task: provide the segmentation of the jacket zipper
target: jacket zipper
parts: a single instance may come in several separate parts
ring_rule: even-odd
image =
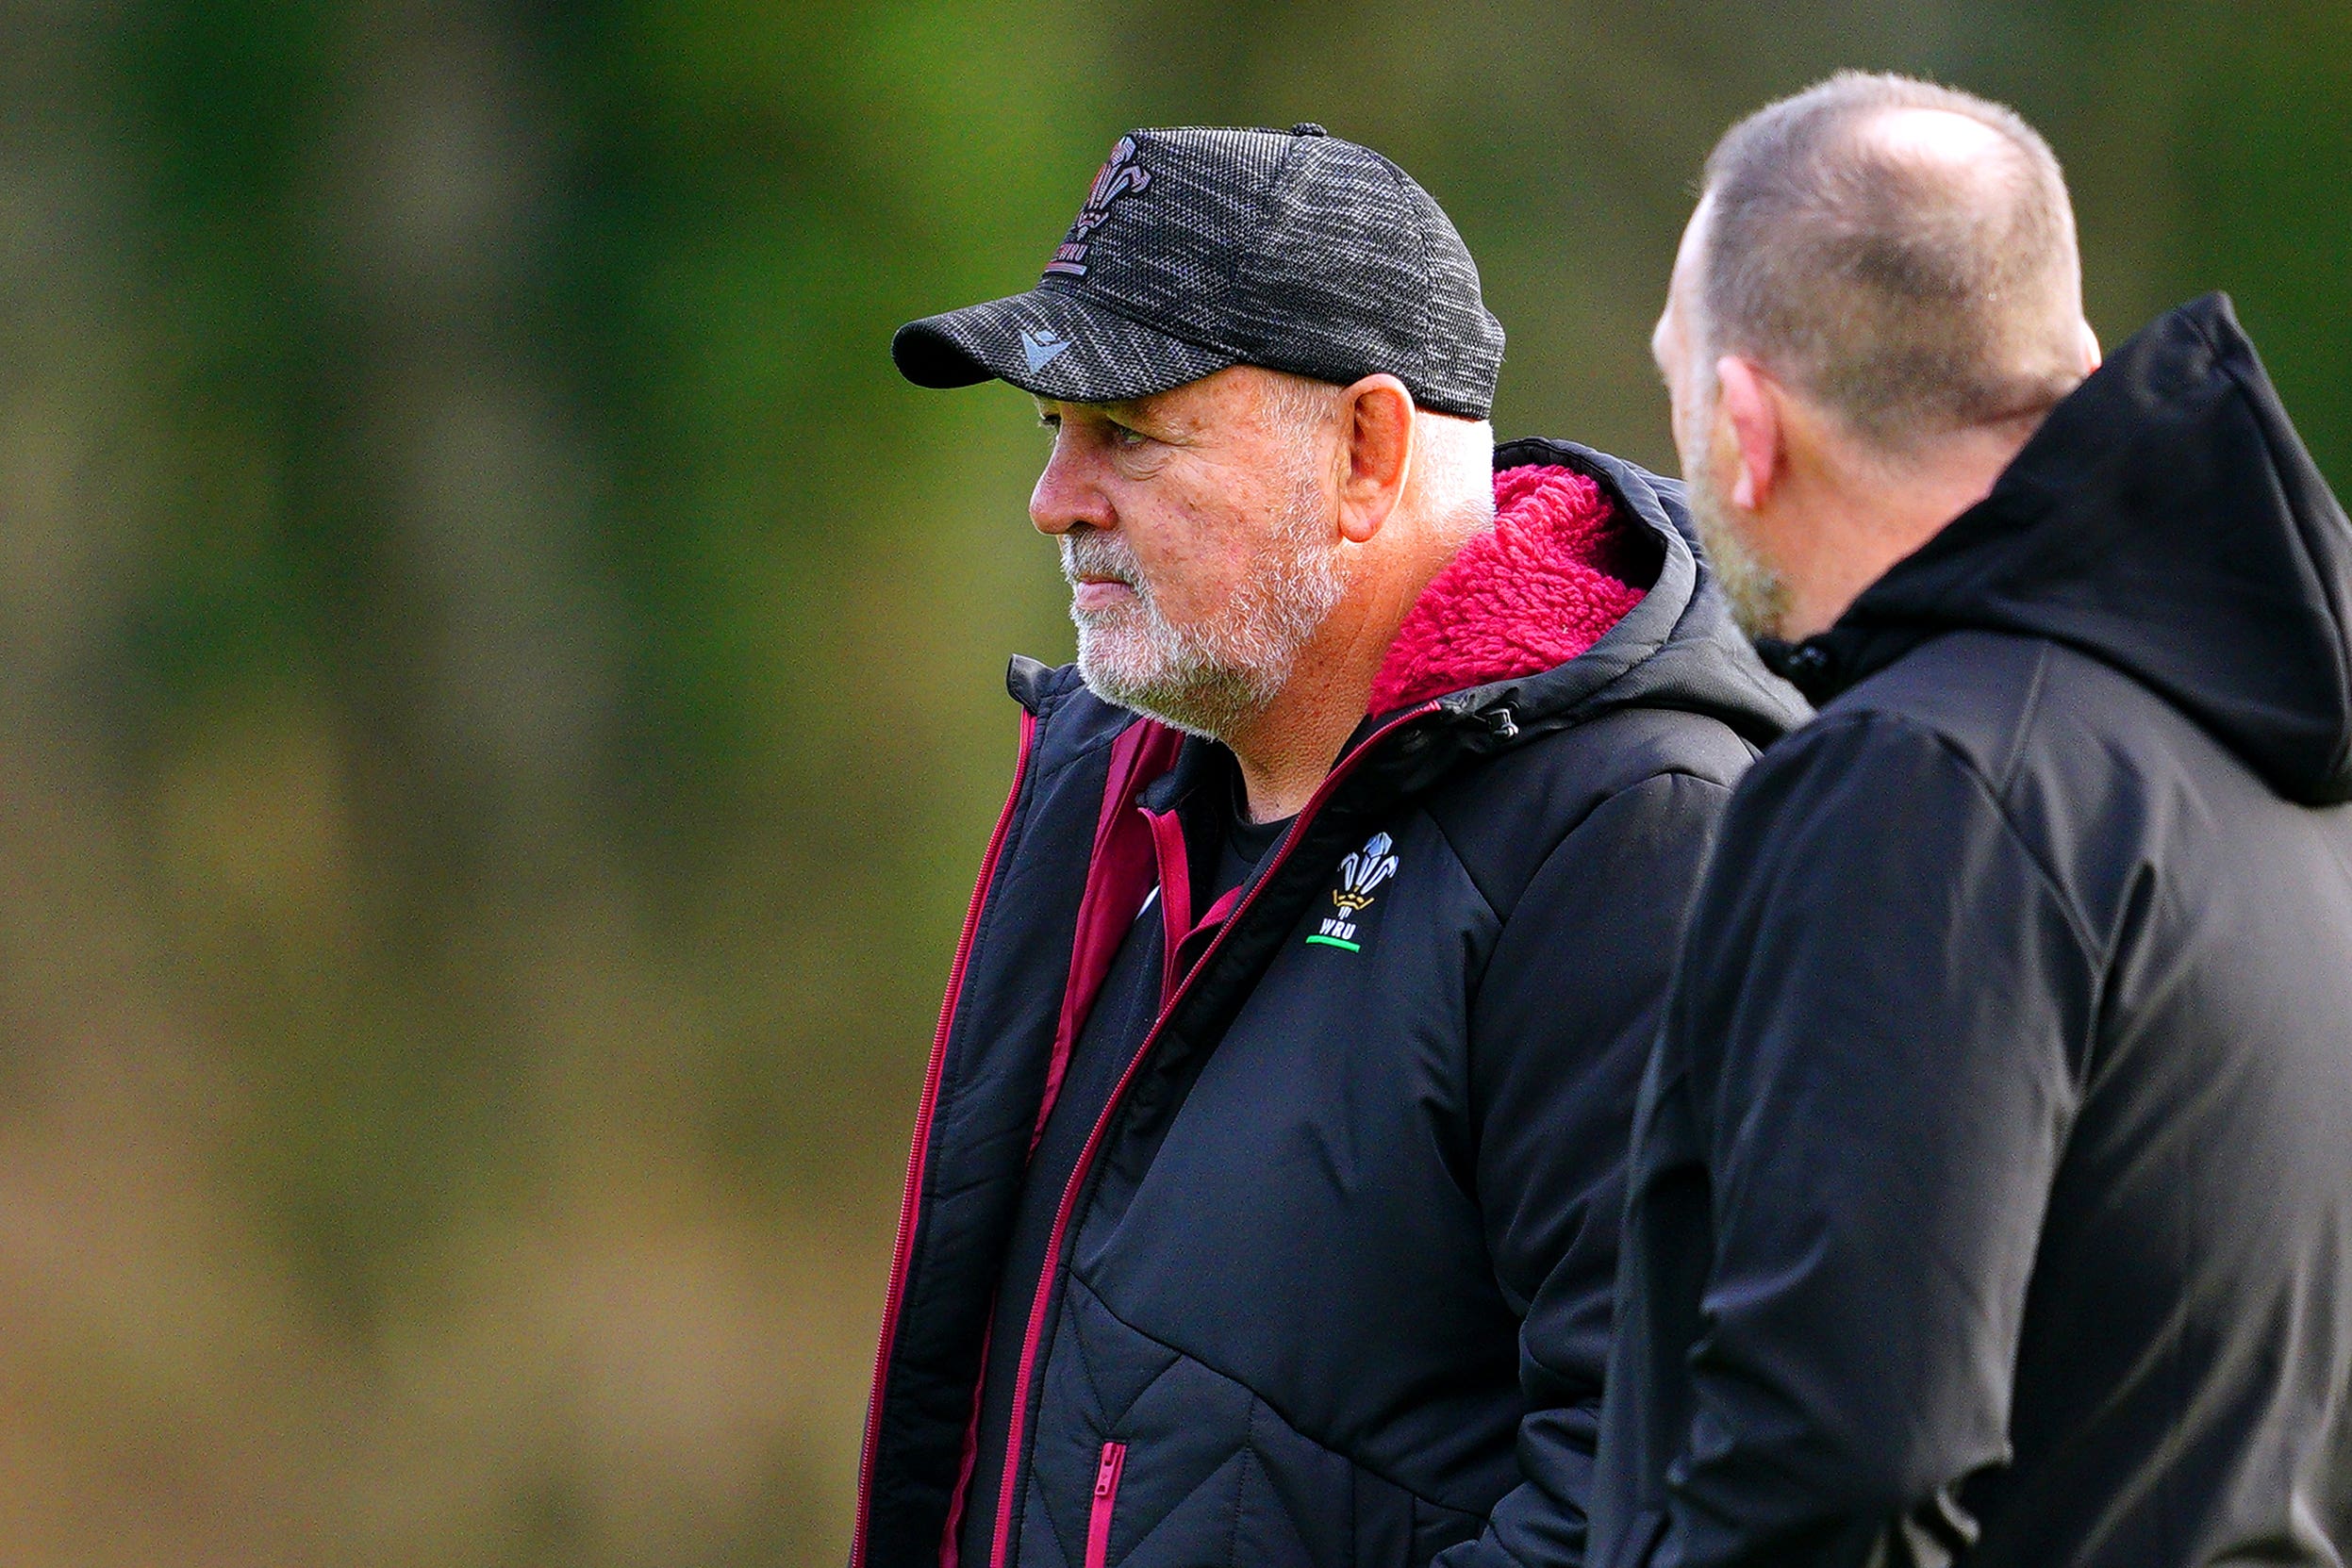
[[[858,1499],[849,1568],[863,1568],[870,1514],[873,1477],[886,1378],[913,1247],[922,1174],[949,1036],[977,927],[1027,775],[1036,724],[1035,715],[1023,711],[1015,776],[984,855],[952,961],[919,1105],[895,1241],[892,1268],[878,1341],[859,1470]]]
[[[1107,1441],[1102,1447],[1094,1487],[1084,1568],[1107,1568],[1110,1530],[1126,1454],[1126,1444]]]
[[[1012,1508],[1020,1469],[1019,1459],[1025,1432],[1030,1389],[1046,1307],[1050,1300],[1074,1204],[1109,1124],[1169,1017],[1300,841],[1318,811],[1345,778],[1389,734],[1440,709],[1433,700],[1400,715],[1365,740],[1328,775],[1292,824],[1268,862],[1164,1005],[1147,1036],[1120,1076],[1081,1150],[1063,1193],[1045,1252],[1045,1263],[1033,1298],[1014,1386],[1015,1402],[1009,1418],[989,1568],[1007,1568]]]

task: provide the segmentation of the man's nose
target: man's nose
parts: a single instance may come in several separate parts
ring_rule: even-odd
[[[1058,433],[1047,463],[1033,490],[1029,509],[1034,525],[1043,534],[1058,536],[1082,524],[1100,529],[1113,527],[1114,516],[1092,463],[1068,432]]]

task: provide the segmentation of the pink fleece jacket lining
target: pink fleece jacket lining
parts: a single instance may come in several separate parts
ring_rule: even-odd
[[[1589,649],[1645,595],[1631,581],[1646,575],[1634,536],[1596,481],[1565,467],[1530,464],[1496,474],[1496,526],[1476,537],[1428,585],[1406,616],[1372,688],[1368,712],[1384,713],[1473,685],[1536,673],[1565,662]]]

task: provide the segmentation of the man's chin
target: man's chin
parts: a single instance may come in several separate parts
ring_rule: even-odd
[[[1178,676],[1163,668],[1146,669],[1085,647],[1083,637],[1078,664],[1081,677],[1097,697],[1189,734],[1223,741],[1264,712],[1271,700],[1247,673],[1218,670],[1191,670]]]

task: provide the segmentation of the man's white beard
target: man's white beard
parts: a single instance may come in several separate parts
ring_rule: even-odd
[[[1288,683],[1300,653],[1340,602],[1344,586],[1320,491],[1310,484],[1292,494],[1240,586],[1218,614],[1204,624],[1180,629],[1168,621],[1121,537],[1086,529],[1061,536],[1062,569],[1074,586],[1082,576],[1113,577],[1133,588],[1136,602],[1106,612],[1073,612],[1082,678],[1097,695],[1191,734],[1224,739],[1265,712]]]
[[[1709,564],[1738,625],[1750,639],[1780,636],[1787,619],[1789,596],[1784,577],[1744,541],[1731,520],[1731,508],[1714,480],[1714,467],[1706,458],[1713,454],[1685,452],[1681,454],[1686,503],[1706,550]]]

